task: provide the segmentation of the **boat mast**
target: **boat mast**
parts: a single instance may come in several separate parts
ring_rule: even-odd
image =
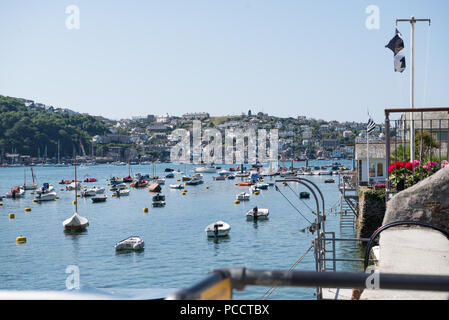
[[[60,142],[58,139],[58,155],[57,153],[58,160],[58,164],[60,164]]]
[[[76,211],[75,210],[76,214],[78,210],[77,209],[77,175],[76,158],[76,154],[74,155],[74,159],[75,175],[75,205]]]

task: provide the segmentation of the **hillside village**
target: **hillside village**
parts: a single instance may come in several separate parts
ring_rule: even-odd
[[[101,163],[108,162],[122,162],[169,161],[171,147],[178,143],[179,137],[173,134],[173,130],[180,129],[192,130],[193,120],[200,120],[202,129],[211,128],[218,129],[224,138],[225,131],[233,128],[243,130],[278,129],[278,148],[279,160],[298,160],[324,158],[329,159],[352,159],[354,154],[354,145],[357,139],[363,139],[367,123],[328,121],[301,116],[285,118],[275,117],[262,112],[254,113],[249,109],[247,114],[222,116],[211,116],[208,112],[192,113],[187,113],[180,116],[165,114],[151,114],[144,116],[134,116],[128,119],[112,120],[99,116],[94,117],[107,125],[109,132],[102,135],[93,136],[89,145],[81,145],[77,152],[83,160]],[[49,106],[26,99],[19,98],[29,109],[41,112],[73,114],[77,112],[67,108],[58,108]],[[31,157],[29,161],[53,163],[58,160],[64,161],[64,155],[59,160],[57,155],[47,155],[42,152],[42,156],[36,157]],[[2,150],[2,162],[20,162],[21,155]],[[382,139],[382,126],[377,126],[375,135]]]

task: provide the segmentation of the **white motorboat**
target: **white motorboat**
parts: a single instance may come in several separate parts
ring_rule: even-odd
[[[144,248],[144,243],[143,239],[137,236],[132,236],[127,238],[116,243],[115,247],[116,251],[125,250],[134,250],[136,251],[145,249]]]
[[[159,179],[155,179],[155,183],[156,182],[160,185],[165,185],[165,178],[157,178]]]
[[[103,187],[98,187],[94,186],[94,187],[90,189],[95,190],[96,194],[104,194],[105,188]]]
[[[68,191],[72,191],[76,189],[76,190],[80,190],[81,188],[81,187],[80,183],[74,182],[70,183],[70,184],[66,186],[66,190]]]
[[[81,195],[84,197],[89,197],[96,196],[96,190],[92,188],[87,188],[89,189],[84,189],[86,190],[81,191]]]
[[[252,185],[250,188],[251,193],[260,192],[260,190],[256,185]]]
[[[116,194],[118,197],[125,196],[129,196],[130,190],[128,189],[120,189],[122,190],[118,190],[117,189]]]
[[[56,200],[56,197],[57,195],[55,191],[51,191],[51,192],[40,193],[36,195],[35,199],[39,201],[49,201]]]
[[[89,227],[89,222],[87,218],[81,216],[76,212],[75,211],[74,215],[67,219],[62,222],[63,226],[66,230],[70,230],[79,231],[86,229],[88,225]]]
[[[184,189],[184,185],[182,184],[170,184],[169,188],[170,187],[172,189]]]
[[[224,169],[219,171],[218,170],[218,174],[221,176],[225,175],[225,176],[233,174],[232,173],[232,172],[228,170]]]
[[[216,173],[216,168],[212,166],[200,166],[202,167],[198,167],[194,169],[195,172],[200,173]]]
[[[237,172],[233,175],[236,177],[248,177],[250,174],[251,173],[245,172]]]
[[[223,237],[228,236],[229,233],[231,229],[230,225],[225,222],[221,221],[217,221],[217,222],[211,224],[206,227],[205,230],[207,237]]]
[[[249,210],[246,214],[247,219],[250,220],[268,219],[269,211],[268,209],[264,208],[260,208],[254,207],[253,209]]]
[[[241,192],[243,193],[239,193],[236,197],[236,199],[242,201],[246,201],[250,200],[250,195],[249,193]]]
[[[111,187],[111,191],[123,190],[128,188],[127,184],[125,183],[122,183],[114,185]]]
[[[53,186],[47,183],[44,183],[42,187],[38,188],[35,192],[37,193],[35,194],[43,194],[53,192],[55,191]]]
[[[332,171],[330,170],[326,170],[322,169],[321,171],[320,169],[319,175],[332,175]]]
[[[5,196],[6,198],[10,198],[14,199],[17,198],[21,198],[25,195],[25,191],[22,187],[18,186],[16,186],[10,189],[10,190],[6,192]]]

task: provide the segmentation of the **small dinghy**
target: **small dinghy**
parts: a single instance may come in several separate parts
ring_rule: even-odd
[[[327,179],[323,182],[328,183],[333,183],[336,181],[333,179]]]
[[[167,178],[174,178],[174,173],[171,172],[169,173],[164,177]]]
[[[265,208],[261,208],[255,207],[253,209],[249,210],[246,214],[247,221],[248,220],[257,220],[268,219],[269,211],[269,210]]]
[[[239,193],[236,197],[236,199],[242,201],[246,201],[250,200],[250,194],[243,192],[241,193]]]
[[[80,216],[76,211],[75,214],[71,217],[62,222],[63,227],[67,230],[74,231],[80,231],[84,230],[89,226],[89,222],[87,218]]]
[[[107,196],[103,194],[103,195],[96,196],[91,198],[93,203],[104,202],[106,201],[107,197]]]
[[[184,189],[184,185],[182,184],[170,184],[169,188],[170,187],[172,189]]]
[[[132,250],[136,251],[145,249],[144,248],[144,243],[143,239],[137,236],[132,236],[120,241],[114,246],[116,251],[128,250]]]
[[[207,235],[207,237],[223,237],[228,236],[229,233],[231,229],[230,225],[225,222],[221,221],[218,221],[214,223],[209,225],[205,228],[205,231]]]
[[[269,184],[267,183],[259,182],[261,183],[257,183],[256,186],[258,189],[268,189]]]
[[[213,177],[213,180],[216,181],[221,181],[226,179],[226,176],[224,175],[219,175],[221,176],[217,176]]]
[[[165,185],[165,178],[158,178],[154,180],[156,181],[154,182],[156,182],[161,185]]]
[[[306,199],[310,198],[310,193],[308,192],[301,192],[299,195],[300,199]]]

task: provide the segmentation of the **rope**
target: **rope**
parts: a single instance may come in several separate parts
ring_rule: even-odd
[[[288,199],[280,190],[276,185],[276,190],[281,194],[292,207],[310,224],[312,224],[312,222],[305,217],[289,200]]]
[[[289,272],[293,270],[304,258],[307,254],[313,247],[313,243],[300,258],[290,267]],[[267,290],[261,298],[262,299],[266,299],[274,292],[277,287],[276,285]]]

